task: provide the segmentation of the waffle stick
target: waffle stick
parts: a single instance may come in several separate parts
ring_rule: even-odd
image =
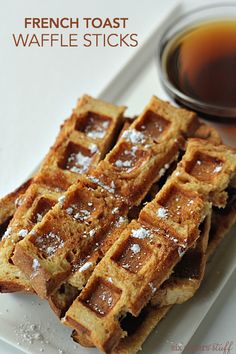
[[[79,295],[80,291],[78,288],[72,285],[67,282],[64,282],[60,287],[60,288],[55,291],[48,299],[50,306],[54,312],[59,318],[63,317],[65,313],[70,306],[73,302],[75,298]],[[118,137],[117,142],[118,142],[124,132],[124,131],[128,129],[133,120],[129,119],[131,118],[126,118],[124,122],[123,126]],[[117,233],[121,232],[125,228],[127,223],[123,222],[120,226],[120,228],[118,228]]]
[[[8,226],[10,222],[13,217],[17,207],[21,204],[22,200],[22,197],[29,186],[31,182],[31,179],[30,179],[24,183],[14,191],[8,194],[0,199],[0,241],[6,231]]]
[[[211,223],[209,221],[207,227],[209,234],[210,239],[208,244],[208,236],[205,232],[205,239],[200,237],[195,248],[191,249],[185,254],[180,262],[176,266],[170,278],[166,281],[152,298],[152,304],[157,305],[161,307],[177,303],[181,303],[191,298],[199,287],[201,283],[205,268],[206,262],[209,257],[214,251],[217,246],[227,233],[234,223],[236,219],[236,206],[234,189],[227,192],[229,196],[226,207],[222,208],[214,207],[212,212]],[[194,135],[204,137],[204,136],[208,129],[203,125]],[[215,144],[218,143],[218,138],[212,127],[210,137]]]
[[[102,159],[112,144],[117,134],[123,118],[124,107],[115,106],[92,98],[88,96],[83,96],[79,101],[77,106],[70,118],[66,120],[60,131],[55,143],[44,160],[39,171],[35,176],[30,186],[26,192],[23,203],[18,208],[6,232],[0,245],[0,263],[1,267],[0,276],[0,290],[6,292],[21,290],[32,291],[29,281],[19,269],[17,266],[13,265],[11,260],[16,244],[27,235],[34,225],[38,223],[57,201],[63,199],[63,194],[68,187],[77,181],[80,175],[91,171],[93,167]],[[11,283],[6,281],[11,275]],[[55,235],[55,242],[58,240]]]
[[[28,236],[17,245],[13,259],[14,263],[22,269],[31,280],[31,284],[41,297],[49,297],[74,271],[73,278],[76,272],[76,284],[78,289],[82,288],[90,274],[93,267],[91,262],[87,263],[86,258],[98,248],[106,235],[114,232],[126,219],[129,209],[134,205],[138,205],[157,178],[156,171],[161,170],[165,164],[175,159],[183,140],[183,134],[188,135],[195,127],[196,117],[193,113],[173,107],[153,97],[143,113],[132,124],[112,150],[91,174],[88,178],[83,178],[76,184],[70,187],[65,196],[64,202],[56,205],[33,230]],[[53,244],[55,253],[48,258],[45,251],[52,246],[52,241],[48,235],[52,232],[57,235],[58,242]],[[34,262],[37,262],[37,272],[33,266]]]
[[[140,213],[139,222],[132,222],[95,269],[85,288],[66,314],[65,323],[77,329],[77,338],[83,334],[83,341],[86,339],[103,351],[110,352],[118,344],[121,337],[125,335],[120,326],[118,319],[128,312],[136,317],[153,295],[152,290],[159,288],[164,281],[169,278],[170,273],[185,251],[194,244],[199,235],[198,229],[203,217],[208,215],[209,209],[208,198],[216,205],[222,204],[226,193],[225,189],[235,174],[236,158],[234,152],[221,145],[216,147],[199,139],[190,139],[186,153],[179,165],[177,170],[158,194],[154,201],[148,204]],[[129,264],[131,255],[130,251],[134,244],[133,236],[138,234],[141,239],[138,244],[142,252],[137,256],[133,255],[132,263]],[[150,242],[150,234],[153,243],[154,236],[160,246],[159,253]],[[208,179],[203,181],[203,173],[199,165],[210,174]],[[170,234],[175,242],[170,242]],[[196,142],[198,142],[198,151],[196,151]],[[108,282],[110,277],[114,283]],[[172,232],[165,232],[166,228]],[[157,234],[154,228],[159,229]]]
[[[207,227],[209,235],[205,235],[205,239],[199,238],[196,247],[190,250],[185,254],[180,262],[176,266],[170,278],[165,282],[161,286],[153,297],[151,302],[155,305],[159,305],[160,307],[184,302],[191,298],[196,292],[200,285],[205,272],[206,263],[210,257],[215,251],[230,229],[234,224],[236,220],[236,206],[235,189],[228,190],[229,198],[225,208],[221,209],[214,207],[212,211],[212,215]]]

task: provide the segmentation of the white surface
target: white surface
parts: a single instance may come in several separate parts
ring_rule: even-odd
[[[40,65],[40,59],[34,58],[38,71],[29,88],[31,70],[24,74],[23,69],[30,66],[29,57],[21,58],[3,43],[5,52],[1,63],[1,91],[0,144],[0,162],[2,166],[0,176],[0,194],[4,194],[15,186],[29,174],[45,153],[53,140],[58,129],[58,125],[69,113],[74,104],[76,97],[86,91],[92,94],[96,95],[128,58],[133,55],[134,50],[124,50],[122,54],[117,52],[100,50],[96,51],[96,65],[94,65],[94,55],[83,54],[78,60],[79,64],[77,69],[75,59],[68,68],[72,56],[60,52],[55,55],[50,52]],[[217,266],[222,267],[222,261],[225,252],[228,262],[223,262],[224,267],[231,265],[232,270],[233,255],[236,250],[235,243],[223,249],[215,263],[214,270],[209,277],[213,282],[207,282],[203,289],[203,294],[193,299],[193,304],[189,303],[176,307],[153,335],[143,348],[146,353],[154,353],[157,342],[161,344],[165,353],[171,353],[171,341],[183,342],[187,335],[197,323],[197,314],[210,304],[217,292],[210,293],[210,289],[216,277]],[[58,353],[58,349],[68,344],[70,348],[65,348],[67,353],[74,353],[74,345],[68,341],[68,330],[61,327],[51,315],[46,304],[38,305],[39,301],[20,295],[0,295],[0,334],[16,341],[23,342],[16,325],[26,322],[24,317],[27,307],[27,319],[31,323],[43,322],[39,319],[44,318],[44,327],[41,331],[44,337],[48,336],[47,326],[51,327],[52,334],[48,337],[59,340],[56,350],[47,349],[47,353]],[[199,345],[230,340],[235,340],[235,305],[234,300],[235,286],[230,282],[210,311],[206,316],[199,329],[194,336],[192,342]],[[96,15],[99,10],[103,17],[105,13],[123,13],[119,16],[132,16],[133,23],[129,30],[138,28],[144,38],[156,22],[157,14],[159,19],[160,9],[176,1],[167,1],[163,4],[153,0],[139,1],[139,8],[136,1],[122,1],[116,4],[107,0],[99,0],[99,8],[94,6],[95,0],[76,7],[85,14],[92,13]],[[151,94],[164,95],[157,78],[156,68],[153,61],[136,77],[136,81],[130,83],[120,101],[130,105],[130,113],[137,113],[148,100]],[[29,1],[22,1],[17,9],[9,9],[12,4],[16,5],[18,0],[6,2],[1,13],[0,31],[1,41],[6,42],[6,35],[14,23],[15,27],[22,15],[30,13]],[[0,353],[8,353],[15,354],[20,352],[12,347],[0,343]],[[31,13],[38,14],[43,11],[39,1],[31,1],[32,7]],[[216,284],[220,287],[227,279],[222,276],[230,274],[221,268],[222,277]],[[75,11],[75,4],[73,0],[66,13]],[[52,0],[46,13],[55,13],[55,7],[51,6]],[[43,70],[47,71],[43,77],[50,83],[45,87],[42,77]],[[62,13],[66,6],[58,5],[56,10]],[[37,353],[35,345],[28,345],[32,353]],[[193,310],[195,305],[195,316],[190,315]],[[79,352],[89,352],[79,347]],[[171,334],[176,328],[175,337]],[[24,67],[19,72],[19,65]],[[218,310],[223,303],[223,309]],[[236,353],[235,347],[231,353]],[[104,56],[106,61],[104,66]]]

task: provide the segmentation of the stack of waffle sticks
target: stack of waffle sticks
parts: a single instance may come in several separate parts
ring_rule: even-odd
[[[153,96],[139,117],[132,119],[124,118],[125,109],[84,95],[79,101],[70,118],[65,121],[56,140],[35,176],[14,192],[0,200],[0,292],[22,291],[37,294],[42,298],[48,300],[52,309],[62,322],[73,329],[72,338],[84,346],[95,346],[101,351],[107,353],[136,353],[152,330],[174,304],[185,302],[193,296],[202,282],[207,261],[236,219],[236,151],[222,144],[220,137],[215,130],[200,122],[193,112],[174,107]]]

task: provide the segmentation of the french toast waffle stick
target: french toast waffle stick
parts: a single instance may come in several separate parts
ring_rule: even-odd
[[[16,247],[13,259],[14,263],[28,276],[35,291],[43,298],[47,298],[74,272],[78,273],[76,279],[78,289],[83,287],[87,280],[94,265],[86,260],[87,255],[98,248],[106,235],[116,230],[126,219],[128,212],[131,207],[140,203],[152,185],[161,176],[157,172],[162,170],[164,166],[176,159],[179,150],[184,141],[184,136],[191,135],[196,126],[197,119],[195,114],[182,109],[178,109],[165,102],[153,97],[143,112],[131,125],[129,129],[124,132],[121,138],[112,150],[87,177],[82,178],[68,190],[62,203],[58,203],[30,233]],[[48,255],[48,248],[54,250],[53,254]],[[49,237],[52,232],[56,237]]]
[[[234,223],[236,219],[235,189],[232,188],[228,189],[227,176],[224,176],[225,182],[226,189],[219,192],[215,191],[218,200],[221,200],[223,196],[227,198],[227,205],[223,208],[220,202],[220,208],[214,205],[212,215],[210,228],[209,243],[201,239],[197,242],[197,246],[187,252],[175,268],[173,273],[169,279],[163,283],[160,289],[158,289],[151,302],[156,305],[164,306],[176,303],[181,303],[189,299],[193,295],[200,285],[204,272],[206,261],[226,234],[229,229]],[[221,150],[216,151],[214,159],[210,159],[206,152],[213,150],[210,148],[208,149],[206,141],[201,150],[196,152],[198,148],[197,142],[193,140],[189,150],[191,156],[198,156],[197,165],[191,174],[190,183],[194,183],[195,178],[199,179],[205,186],[201,184],[201,193],[206,193],[207,184],[214,183],[211,176],[221,171],[222,156],[230,161],[226,153],[227,148],[222,146]],[[185,159],[181,168],[182,162],[179,166],[180,178],[186,179],[185,173],[180,172],[189,168],[189,160]],[[228,170],[229,177],[232,181],[232,171],[230,176],[229,169]],[[209,163],[212,163],[212,171]],[[211,199],[211,192],[208,197]],[[217,205],[219,202],[217,199]]]
[[[94,99],[89,96],[83,96],[78,103],[70,118],[66,120],[61,129],[55,143],[44,160],[39,171],[34,178],[24,197],[24,200],[17,210],[0,244],[0,291],[8,292],[20,290],[32,290],[29,281],[19,269],[13,264],[11,259],[16,244],[27,235],[34,225],[41,221],[43,217],[52,207],[58,200],[63,200],[63,194],[71,184],[75,183],[81,174],[87,173],[91,172],[92,168],[102,159],[110,148],[119,131],[123,118],[124,107],[120,107]],[[57,237],[51,232],[51,236],[57,243]],[[53,247],[47,251],[53,254]],[[10,276],[10,281],[6,281]]]
[[[120,326],[119,320],[128,313],[137,316],[163,282],[168,279],[172,270],[188,248],[192,246],[199,236],[199,227],[204,218],[209,214],[210,206],[208,200],[222,206],[226,196],[225,190],[234,176],[236,165],[236,156],[234,152],[224,146],[215,146],[198,139],[190,139],[187,146],[187,150],[177,169],[157,195],[153,202],[149,203],[141,212],[138,221],[133,221],[110,249],[95,269],[86,286],[70,308],[65,317],[64,322],[77,330],[77,339],[83,336],[83,340],[91,343],[104,352],[111,352],[119,342],[126,334]],[[208,178],[203,178],[203,170],[208,174]],[[196,152],[196,142],[199,144]]]
[[[206,263],[234,224],[236,220],[236,196],[235,189],[230,189],[227,191],[228,195],[228,199],[225,208],[221,208],[213,207],[211,218],[207,220],[207,226],[206,224],[203,238],[199,237],[195,247],[189,250],[182,258],[180,262],[176,265],[170,278],[163,283],[151,300],[152,304],[161,306],[165,306],[186,301],[193,296],[200,285],[205,272],[205,267]],[[205,233],[209,231],[209,236]]]

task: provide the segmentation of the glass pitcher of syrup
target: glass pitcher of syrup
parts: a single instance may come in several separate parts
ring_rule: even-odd
[[[236,4],[223,4],[221,5],[211,5],[197,9],[186,14],[172,23],[162,35],[158,48],[158,67],[161,80],[165,89],[171,97],[179,104],[197,112],[199,116],[212,122],[215,127],[219,129],[222,136],[226,143],[236,146]]]

